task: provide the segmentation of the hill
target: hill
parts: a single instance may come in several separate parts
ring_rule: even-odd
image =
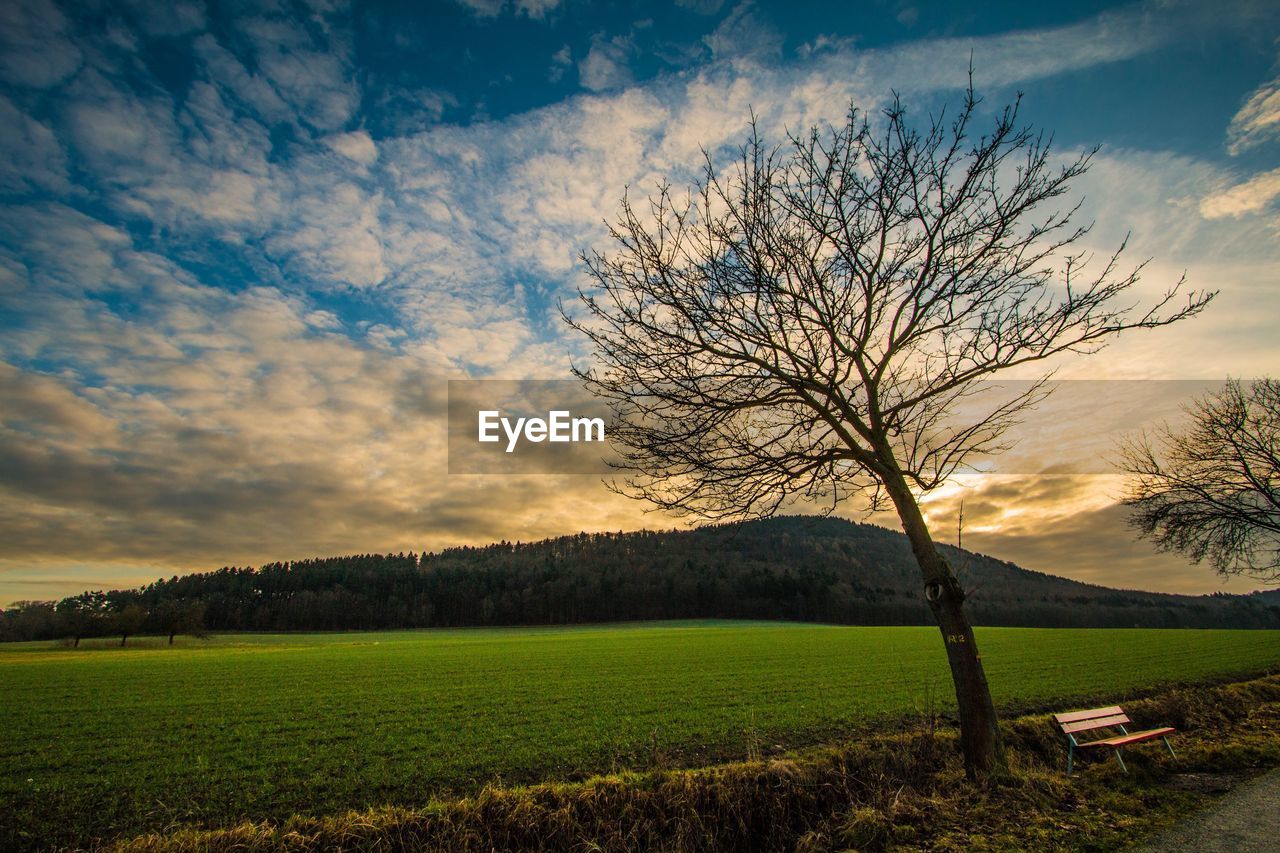
[[[58,613],[135,612],[134,632],[185,631],[190,626],[173,624],[197,610],[208,630],[360,630],[394,628],[523,625],[708,618],[785,620],[874,625],[932,624],[906,537],[896,531],[834,518],[790,516],[736,525],[716,525],[685,531],[580,534],[533,542],[457,548],[429,554],[361,555],[269,564],[256,568],[228,568],[158,581],[139,589],[87,594],[44,606],[45,614],[5,612],[0,629],[9,640],[65,635]],[[1280,627],[1280,593],[1190,596],[1113,589],[1031,571],[988,556],[942,546],[968,591],[972,618],[979,625],[1042,627]]]

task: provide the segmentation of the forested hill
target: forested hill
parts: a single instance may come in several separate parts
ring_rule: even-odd
[[[884,528],[831,518],[785,517],[770,520],[681,531],[575,535],[531,543],[501,543],[428,554],[364,555],[268,564],[258,568],[231,568],[159,581],[140,589],[78,596],[48,608],[55,624],[58,611],[118,613],[130,608],[143,625],[134,631],[170,631],[165,622],[195,612],[208,630],[318,630],[491,625],[520,625],[697,618],[777,619],[853,624],[932,624],[906,537]],[[967,590],[974,622],[984,625],[1067,627],[1280,627],[1280,592],[1195,597],[1109,589],[1023,569],[1010,563],[943,546]],[[14,611],[0,625],[14,639]],[[63,630],[52,623],[35,631],[43,636]]]

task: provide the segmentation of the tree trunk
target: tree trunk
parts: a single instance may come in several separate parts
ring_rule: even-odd
[[[81,639],[82,638],[78,635],[74,636],[74,641],[73,648],[78,648],[79,643]]]
[[[123,634],[122,637],[120,645],[122,647],[124,647],[126,643],[127,638],[128,634]]]
[[[171,647],[174,644],[174,640],[176,632],[171,632],[169,635],[168,643]]]
[[[1007,771],[1007,763],[993,702],[971,626],[963,608],[964,592],[948,565],[935,546],[918,505],[904,478],[899,475],[894,482],[886,484],[925,581],[924,594],[942,633],[947,653],[956,695],[966,773],[972,779],[989,773]]]

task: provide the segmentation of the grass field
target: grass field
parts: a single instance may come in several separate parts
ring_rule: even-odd
[[[208,825],[392,803],[417,804],[434,794],[472,789],[483,782],[575,777],[612,768],[740,757],[761,748],[803,745],[911,713],[929,702],[948,706],[950,686],[940,639],[932,628],[851,628],[780,624],[694,623],[542,629],[465,630],[367,634],[227,636],[208,641],[180,638],[176,648],[146,637],[121,650],[102,640],[75,651],[44,643],[0,646],[0,844],[83,841],[185,823]],[[1122,695],[1163,684],[1280,669],[1280,632],[988,629],[977,632],[996,700],[1003,708],[1069,704],[1072,697]]]

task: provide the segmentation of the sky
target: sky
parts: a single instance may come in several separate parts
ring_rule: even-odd
[[[704,149],[722,160],[743,138],[752,111],[769,137],[842,119],[851,105],[875,116],[895,91],[918,118],[959,98],[971,65],[987,116],[1022,93],[1023,118],[1050,133],[1061,158],[1100,144],[1091,169],[1072,187],[1092,228],[1085,248],[1108,253],[1130,234],[1126,258],[1146,261],[1141,292],[1154,295],[1185,273],[1191,286],[1220,291],[1205,314],[1172,328],[1127,336],[1100,354],[1058,364],[1060,379],[1122,380],[1107,406],[1061,406],[1053,423],[1093,442],[1048,441],[1009,472],[961,478],[924,498],[938,540],[954,542],[964,502],[963,545],[1040,570],[1113,586],[1195,593],[1256,588],[1154,550],[1126,529],[1119,476],[1103,465],[1108,440],[1157,416],[1178,418],[1178,381],[1276,375],[1280,360],[1280,5],[1259,0],[1065,4],[683,0],[673,3],[495,0],[420,2],[69,2],[9,0],[0,5],[0,603],[127,586],[182,572],[345,553],[401,551],[677,524],[581,475],[486,476],[448,473],[445,414],[448,379],[562,379],[590,354],[559,318],[555,303],[588,283],[578,254],[608,245],[605,227],[626,188],[644,195],[663,179],[688,184]]]

